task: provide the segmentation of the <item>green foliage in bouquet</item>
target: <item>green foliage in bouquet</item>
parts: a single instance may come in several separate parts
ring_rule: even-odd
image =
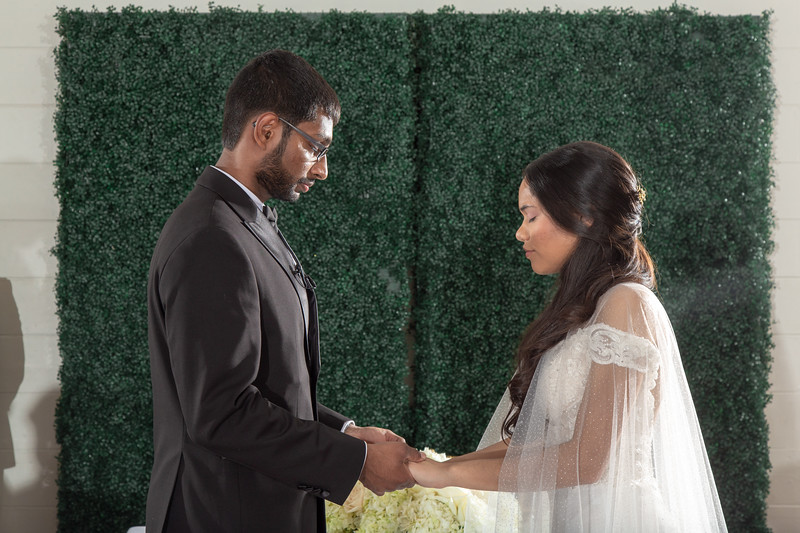
[[[471,525],[470,530],[482,530],[489,518],[488,494],[482,491],[475,491],[454,487],[435,489],[417,486],[377,496],[358,482],[342,506],[326,501],[326,521],[328,533],[456,533],[464,531],[466,524]],[[428,457],[438,461],[445,461],[448,457],[426,447],[423,451]]]
[[[589,139],[614,147],[636,167],[647,190],[645,239],[660,269],[660,294],[674,322],[730,531],[764,531],[769,467],[764,412],[770,356],[770,140],[774,94],[769,71],[768,16],[717,17],[675,7],[643,14],[626,11],[509,13],[477,16],[445,10],[433,15],[250,13],[215,7],[208,13],[131,9],[116,11],[58,10],[57,192],[61,208],[56,248],[62,395],[57,408],[57,439],[61,446],[59,481],[59,530],[64,533],[122,530],[142,522],[153,449],[145,292],[150,255],[164,221],[191,188],[201,169],[217,160],[224,93],[235,72],[251,57],[268,48],[287,48],[307,58],[337,90],[344,110],[330,154],[330,178],[295,205],[278,205],[282,229],[319,287],[323,366],[319,394],[323,402],[363,423],[391,427],[416,444],[461,453],[474,449],[513,369],[513,350],[523,328],[543,306],[552,289],[552,279],[533,276],[513,236],[519,221],[515,198],[523,166],[542,153],[572,140]]]

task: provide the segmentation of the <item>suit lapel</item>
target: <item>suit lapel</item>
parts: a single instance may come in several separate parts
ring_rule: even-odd
[[[266,218],[263,223],[243,221],[244,225],[259,241],[280,265],[291,282],[297,294],[304,316],[306,334],[308,334],[309,327],[309,305],[305,287],[303,287],[298,278],[298,270],[289,262],[292,260],[287,248],[282,242],[273,228],[267,226]]]
[[[253,235],[280,266],[295,290],[304,320],[306,359],[310,374],[315,383],[320,369],[316,303],[316,299],[313,289],[307,289],[297,280],[296,270],[292,267],[290,255],[287,248],[262,212],[239,186],[234,183],[226,176],[212,167],[207,167],[198,179],[198,185],[208,188],[220,195],[225,202],[240,218],[244,227]]]

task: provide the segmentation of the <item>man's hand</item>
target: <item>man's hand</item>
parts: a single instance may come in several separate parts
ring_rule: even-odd
[[[417,462],[425,460],[425,455],[421,452],[408,446],[402,442],[379,442],[367,444],[367,457],[359,480],[375,494],[380,495],[392,491],[411,487],[415,485],[415,481],[408,468],[408,462]]]
[[[345,429],[345,434],[352,436],[368,443],[391,442],[399,442],[406,443],[405,439],[397,435],[393,432],[387,429],[375,427],[359,427],[353,424],[352,424]]]

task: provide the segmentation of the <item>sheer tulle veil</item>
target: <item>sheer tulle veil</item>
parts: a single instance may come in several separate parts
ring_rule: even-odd
[[[501,470],[498,492],[488,493],[488,516],[468,516],[466,531],[520,532],[718,532],[727,530],[673,329],[660,301],[647,287],[633,283],[624,283],[611,288],[600,299],[592,318],[543,355],[527,394]],[[502,440],[502,425],[511,404],[506,390],[486,430],[478,449]]]

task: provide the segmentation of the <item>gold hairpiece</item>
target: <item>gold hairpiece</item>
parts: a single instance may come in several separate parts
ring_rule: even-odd
[[[640,183],[637,188],[638,197],[641,204],[644,205],[647,195],[646,191]]]

